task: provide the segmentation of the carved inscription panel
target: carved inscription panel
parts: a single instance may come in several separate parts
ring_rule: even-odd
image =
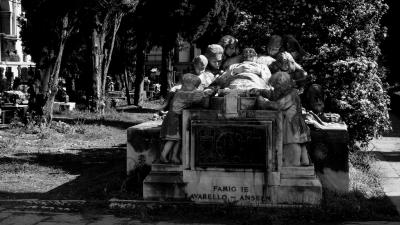
[[[242,168],[265,169],[266,167],[268,142],[271,138],[270,130],[272,130],[272,122],[266,121],[262,122],[246,121],[192,121],[192,133],[191,137],[194,139],[194,146],[190,146],[195,156],[195,167],[210,167],[233,168]]]

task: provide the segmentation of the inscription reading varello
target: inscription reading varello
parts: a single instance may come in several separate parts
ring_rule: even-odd
[[[196,200],[200,201],[209,200],[235,201],[244,201],[257,202],[261,203],[268,202],[270,199],[266,196],[249,193],[249,187],[245,186],[213,186],[212,185],[211,190],[212,193],[193,193],[188,197],[192,200]]]

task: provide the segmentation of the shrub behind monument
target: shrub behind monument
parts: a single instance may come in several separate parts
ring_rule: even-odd
[[[323,86],[328,96],[332,101],[330,110],[339,113],[348,125],[351,143],[358,141],[366,144],[375,134],[380,134],[390,127],[388,116],[388,109],[389,99],[384,87],[382,80],[385,76],[384,69],[381,65],[381,52],[379,46],[385,36],[386,30],[380,23],[381,18],[386,12],[388,7],[383,0],[330,0],[324,1],[310,0],[292,1],[278,1],[259,1],[249,4],[245,1],[238,6],[240,13],[239,20],[233,28],[232,32],[241,42],[249,46],[257,46],[259,52],[265,52],[269,37],[273,34],[292,34],[298,39],[302,46],[309,54],[301,63],[311,76],[315,82]]]

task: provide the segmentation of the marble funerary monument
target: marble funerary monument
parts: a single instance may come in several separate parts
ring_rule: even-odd
[[[314,171],[314,166],[306,166],[284,167],[282,163],[282,113],[278,111],[257,110],[255,105],[256,99],[252,97],[240,97],[237,92],[233,91],[224,97],[211,97],[209,109],[192,109],[183,111],[182,130],[182,165],[151,163],[161,155],[158,139],[160,122],[154,121],[136,126],[128,129],[128,159],[127,166],[129,171],[141,164],[151,164],[151,171],[143,183],[143,198],[149,200],[187,200],[202,203],[215,203],[234,202],[240,205],[284,204],[318,204],[322,197],[322,186]],[[138,145],[139,141],[143,144],[143,137],[148,146]],[[142,140],[134,140],[140,136]]]

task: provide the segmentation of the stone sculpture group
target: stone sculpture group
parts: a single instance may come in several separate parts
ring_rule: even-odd
[[[284,43],[281,37],[276,35],[271,37],[267,56],[258,56],[253,48],[244,48],[239,56],[238,51],[238,39],[228,35],[221,38],[220,43],[209,45],[204,55],[199,55],[193,59],[193,74],[184,74],[179,85],[172,88],[172,93],[163,109],[168,111],[161,130],[161,138],[165,141],[159,161],[163,163],[174,163],[178,164],[182,161],[179,153],[181,145],[181,124],[182,110],[198,106],[206,109],[210,98],[214,96],[223,96],[234,90],[239,90],[242,96],[251,96],[257,98],[256,109],[271,110],[278,110],[283,112],[284,116],[283,165],[290,166],[309,165],[310,161],[305,144],[310,141],[310,133],[302,115],[302,108],[299,95],[303,90],[307,80],[307,74],[295,60],[293,55],[300,59],[304,51],[293,37],[289,35],[284,39],[290,43]],[[287,49],[283,46],[292,46]],[[313,116],[308,118],[313,121]]]
[[[221,38],[219,44],[210,44],[203,55],[196,56],[193,60],[193,72],[182,76],[179,84],[172,88],[162,108],[166,114],[163,120],[146,122],[128,129],[127,168],[128,173],[137,173],[141,171],[150,171],[143,181],[143,198],[150,200],[173,200],[215,203],[232,202],[245,205],[274,204],[318,204],[322,197],[322,186],[335,191],[346,191],[348,187],[348,152],[346,147],[347,133],[345,124],[336,123],[341,119],[338,115],[324,113],[324,91],[318,84],[310,84],[307,74],[299,63],[305,52],[292,36],[272,36],[268,48],[268,55],[259,56],[253,48],[245,48],[238,54],[238,40],[229,35]]]

